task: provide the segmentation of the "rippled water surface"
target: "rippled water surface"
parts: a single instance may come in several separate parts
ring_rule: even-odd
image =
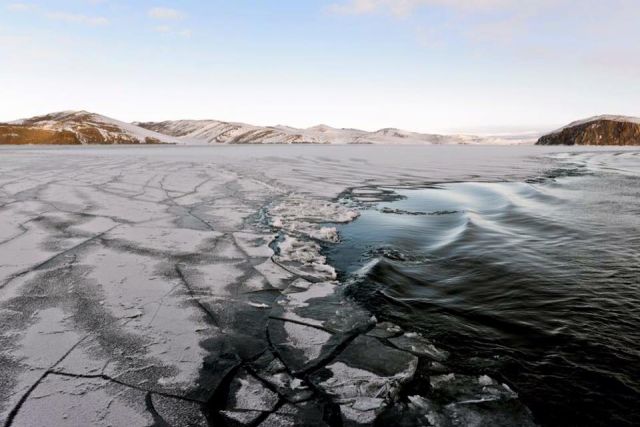
[[[331,261],[350,283],[349,293],[381,317],[422,332],[453,353],[452,363],[457,369],[494,374],[514,387],[542,425],[640,425],[640,152],[558,155],[557,168],[529,182],[497,183],[447,183],[407,189],[354,189],[352,200],[365,207],[359,220],[341,227],[342,243],[328,250]]]

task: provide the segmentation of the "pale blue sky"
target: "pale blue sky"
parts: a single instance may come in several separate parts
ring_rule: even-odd
[[[640,0],[229,0],[176,0],[158,1],[90,0],[0,1],[0,121],[65,109],[85,109],[125,120],[154,120],[188,118],[211,118],[262,124],[285,124],[304,127],[320,123],[373,130],[382,127],[397,127],[420,131],[454,131],[483,132],[545,129],[587,116],[604,113],[640,115]]]

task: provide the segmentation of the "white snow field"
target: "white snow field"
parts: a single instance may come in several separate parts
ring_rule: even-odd
[[[549,153],[571,150],[566,147],[382,146],[143,146],[62,148],[0,147],[0,422],[7,426],[43,426],[372,425],[381,414],[394,408],[432,424],[452,425],[455,420],[484,420],[486,425],[533,425],[528,412],[509,388],[488,377],[457,376],[446,368],[447,353],[415,333],[382,322],[341,296],[341,285],[320,251],[322,243],[340,239],[330,222],[352,221],[359,213],[334,201],[348,187],[479,180],[513,180],[535,176],[552,163]],[[445,411],[434,410],[427,396],[406,396],[400,391],[412,380],[418,363],[430,363],[443,373],[431,379],[435,389],[456,383],[465,389],[465,404],[453,400]],[[493,410],[477,410],[472,402],[494,401]]]

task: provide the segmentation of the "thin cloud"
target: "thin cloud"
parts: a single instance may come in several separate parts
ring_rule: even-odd
[[[405,17],[410,15],[417,9],[421,7],[439,7],[450,8],[463,11],[476,10],[489,10],[498,8],[513,7],[532,2],[525,0],[516,1],[514,0],[349,0],[341,3],[335,3],[329,6],[329,11],[336,14],[359,15],[368,14],[378,12],[389,12],[397,16]],[[538,2],[542,4],[545,0]]]
[[[81,24],[91,26],[104,26],[109,24],[109,20],[107,18],[98,16],[89,16],[80,14],[76,14],[64,12],[50,12],[46,14],[47,18],[56,21]]]
[[[332,4],[328,7],[329,12],[337,14],[354,15],[360,15],[365,14],[372,13],[379,10],[379,5],[377,1],[369,0],[352,0],[345,3],[339,3]]]
[[[165,7],[156,7],[148,10],[148,16],[154,20],[166,22],[167,21],[180,21],[188,17],[185,13],[179,10]],[[183,38],[190,38],[192,35],[192,30],[187,28],[180,29],[176,29],[174,25],[164,23],[153,28],[154,31],[158,33],[170,35]]]
[[[407,20],[413,19],[418,10],[430,11],[437,9],[446,13],[439,22],[430,22],[429,28],[419,21],[414,21],[417,27],[415,31],[418,44],[425,47],[443,47],[450,42],[463,39],[475,45],[507,44],[528,30],[528,21],[552,4],[551,0],[344,0],[330,6],[329,11],[334,14],[351,15],[387,14]],[[421,20],[426,15],[418,15],[414,18]],[[558,3],[572,0],[552,0]]]
[[[154,31],[160,33],[168,33],[172,31],[172,29],[170,26],[166,25],[160,25],[155,27],[154,26]]]
[[[191,38],[193,34],[192,30],[188,29],[184,29],[177,32],[178,35],[184,38]]]
[[[185,13],[176,9],[169,8],[163,7],[155,7],[148,10],[148,16],[154,19],[161,20],[171,20],[175,21],[184,19],[187,15]]]
[[[28,3],[23,3],[18,2],[14,3],[11,3],[6,6],[6,9],[13,12],[26,12],[36,10],[36,6]]]
[[[106,17],[98,16],[90,16],[81,14],[71,13],[63,11],[48,11],[33,4],[27,3],[12,3],[6,6],[6,9],[12,12],[31,12],[53,21],[58,21],[68,23],[80,24],[95,27],[108,25],[110,22]]]
[[[177,30],[168,25],[160,25],[153,28],[155,32],[163,34],[167,34],[184,38],[191,38],[193,34],[192,30],[187,28],[188,29],[183,29]]]
[[[400,25],[414,28],[417,45],[430,50],[454,46],[467,53],[538,64],[550,63],[558,66],[587,68],[595,71],[614,70],[621,74],[637,76],[640,70],[639,49],[635,41],[640,33],[637,24],[640,17],[640,4],[635,0],[613,0],[606,2],[595,0],[335,0],[328,10],[332,14],[361,16],[374,15],[387,15],[404,20]]]

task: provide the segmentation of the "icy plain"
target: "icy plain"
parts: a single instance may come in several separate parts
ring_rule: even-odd
[[[503,181],[535,176],[553,162],[547,155],[567,147],[363,146],[226,146],[222,147],[98,147],[58,148],[2,147],[0,153],[0,422],[6,426],[95,425],[113,426],[262,425],[370,425],[392,415],[396,425],[534,425],[529,414],[510,388],[491,378],[460,375],[446,370],[447,354],[417,334],[378,321],[360,307],[342,297],[336,273],[321,254],[321,244],[334,244],[339,239],[330,223],[354,220],[358,213],[336,199],[347,188],[450,181]],[[425,379],[447,404],[435,404],[429,396],[416,396],[407,391],[419,364],[428,365],[435,374]]]

